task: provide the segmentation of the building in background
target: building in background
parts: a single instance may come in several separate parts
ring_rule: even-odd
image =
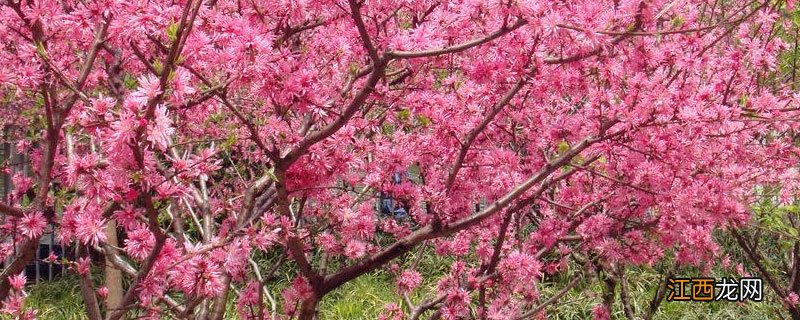
[[[48,226],[40,239],[40,243],[37,252],[37,259],[25,268],[25,273],[28,280],[33,282],[48,281],[55,279],[63,274],[63,269],[61,265],[57,263],[45,262],[52,252],[59,260],[64,257],[65,251],[63,247],[56,242],[56,236],[54,228]],[[31,171],[22,154],[16,153],[13,144],[8,142],[3,142],[0,146],[0,195],[2,195],[2,201],[8,203],[10,193],[13,188],[12,175],[19,172],[24,172],[31,175]],[[3,266],[9,264],[11,257],[6,260],[1,262]]]

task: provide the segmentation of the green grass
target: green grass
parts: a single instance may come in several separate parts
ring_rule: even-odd
[[[403,306],[402,299],[395,291],[394,280],[384,271],[378,270],[347,283],[324,297],[319,305],[320,319],[376,319],[383,311],[387,303],[394,303]],[[653,318],[658,320],[679,319],[693,320],[708,319],[752,319],[756,320],[788,318],[770,290],[764,287],[764,302],[663,302]],[[37,309],[40,319],[68,320],[85,319],[83,306],[77,281],[74,277],[67,277],[53,282],[43,282],[30,286],[26,306]],[[602,290],[598,282],[575,288],[546,310],[549,319],[566,320],[591,319],[591,309],[601,300]],[[642,268],[630,270],[627,275],[632,305],[637,315],[642,315],[661,280],[661,276],[652,269]],[[435,294],[435,280],[427,280],[411,294],[412,301],[416,303]],[[426,257],[420,265],[420,270],[433,270],[440,275],[447,270],[444,258],[435,257],[430,259]],[[541,297],[545,299],[561,289],[569,279],[560,279],[540,284]],[[282,279],[271,284],[268,289],[276,299],[280,299],[280,291],[289,284],[289,279]],[[625,319],[617,297],[612,312],[612,319]],[[235,301],[231,300],[228,305],[226,319],[237,319],[235,308]],[[694,274],[691,270],[681,272],[687,275]],[[280,313],[280,301],[276,302]]]
[[[676,319],[687,320],[740,319],[745,320],[752,319],[756,320],[788,318],[788,315],[775,300],[774,294],[769,288],[763,287],[765,300],[761,302],[735,302],[719,301],[705,302],[663,301],[653,317],[654,320],[669,320]],[[591,319],[591,309],[601,301],[602,289],[598,283],[573,289],[557,303],[547,308],[548,319],[567,320]],[[633,269],[626,274],[631,304],[637,317],[643,314],[663,279],[660,275],[651,270]],[[625,319],[619,299],[618,290],[612,311],[612,319]],[[546,298],[558,291],[565,281],[560,284],[542,289],[542,296]],[[686,270],[687,275],[692,273]]]
[[[83,301],[81,297],[78,281],[76,278],[69,276],[53,282],[41,282],[30,286],[28,290],[29,295],[25,302],[25,307],[37,310],[38,319],[71,320],[86,319]]]
[[[383,312],[385,304],[392,303],[399,303],[401,298],[396,294],[393,282],[381,273],[373,273],[358,278],[342,286],[330,294],[325,296],[321,302],[319,307],[321,319],[375,319]]]

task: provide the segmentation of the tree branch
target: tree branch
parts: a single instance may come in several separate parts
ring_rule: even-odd
[[[623,307],[623,312],[626,318],[630,320],[635,320],[634,316],[634,312],[630,303],[630,298],[628,294],[628,286],[627,282],[625,278],[625,268],[620,266],[617,273],[618,280],[620,284],[620,300]]]
[[[406,59],[428,57],[432,57],[447,54],[461,52],[486,43],[501,37],[527,24],[527,21],[523,19],[519,19],[512,26],[503,26],[498,30],[486,36],[468,41],[457,45],[436,49],[417,51],[391,51],[387,53],[388,57],[395,59]]]
[[[286,152],[282,157],[278,164],[276,169],[283,169],[287,168],[310,148],[314,144],[325,139],[333,134],[345,125],[355,114],[366,101],[369,95],[375,90],[375,86],[382,77],[385,70],[387,61],[384,59],[378,59],[378,61],[374,62],[372,70],[369,77],[360,91],[355,95],[353,99],[344,109],[341,116],[321,129],[313,132],[308,135],[293,148]]]
[[[377,52],[370,38],[364,22],[360,12],[361,6],[356,0],[348,0],[349,5],[351,10],[351,15],[353,19],[364,46],[373,62],[377,62],[379,59]]]
[[[90,320],[101,320],[102,318],[99,305],[91,277],[91,270],[87,270],[83,273],[77,271],[80,289],[87,315]],[[78,250],[81,251],[81,256],[88,259],[88,248],[80,248],[79,246]]]
[[[582,279],[580,276],[576,276],[563,288],[555,294],[543,302],[532,309],[520,315],[520,316],[514,319],[521,320],[532,317],[549,305],[553,303],[569,292],[573,288],[579,284]]]
[[[521,89],[527,81],[527,77],[523,75],[495,105],[486,115],[479,125],[472,129],[468,134],[460,149],[455,162],[445,183],[445,188],[448,192],[452,188],[459,170],[462,166],[465,159],[466,155],[472,144],[477,137],[511,100]]]
[[[784,298],[788,295],[783,288],[779,285],[772,275],[763,264],[760,254],[748,245],[744,237],[732,226],[728,228],[734,237],[737,243],[745,252],[748,259],[755,265],[762,277],[764,277],[767,282],[780,298]]]
[[[425,226],[392,244],[382,251],[366,258],[353,265],[344,268],[335,274],[326,276],[323,282],[322,293],[326,293],[366,272],[371,271],[406,252],[424,240],[447,236],[475,225],[483,221],[490,216],[504,208],[535,185],[541,182],[548,176],[565,165],[574,157],[593,144],[609,137],[589,137],[583,140],[557,158],[552,160],[538,172],[516,187],[511,190],[498,200],[485,208],[480,212],[439,228],[435,228],[431,225]]]
[[[4,214],[5,215],[20,218],[24,215],[24,211],[21,209],[7,205],[7,204],[0,202],[0,213]]]

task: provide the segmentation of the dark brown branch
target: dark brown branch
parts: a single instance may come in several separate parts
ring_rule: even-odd
[[[540,304],[516,318],[514,319],[519,320],[530,318],[535,315],[549,305],[553,303],[565,295],[573,288],[579,284],[582,279],[580,276],[575,276],[567,285],[555,294]]]
[[[431,225],[423,227],[394,243],[382,251],[368,257],[353,265],[344,268],[335,274],[326,276],[323,283],[322,293],[326,293],[366,272],[373,270],[399,256],[411,249],[422,241],[439,237],[444,237],[478,224],[495,213],[503,209],[535,185],[543,181],[552,173],[568,164],[571,159],[593,144],[609,137],[588,137],[557,158],[552,160],[538,172],[493,203],[485,208],[480,212],[439,228],[435,228]]]
[[[718,42],[722,39],[730,34],[733,30],[737,29],[740,24],[754,15],[768,4],[769,4],[769,0],[762,3],[755,9],[742,18],[736,21],[719,36],[710,43],[703,48],[698,55],[703,56],[707,50],[714,46]]]
[[[123,272],[129,276],[135,277],[138,271],[129,263],[119,256],[117,249],[107,244],[103,244],[103,247],[95,247],[95,249],[103,253],[106,258],[106,262],[110,263],[114,268]],[[172,298],[166,295],[159,298],[178,314],[184,314],[185,308]]]
[[[80,91],[83,87],[94,66],[97,55],[104,43],[110,21],[108,18],[103,18],[99,28],[96,32],[92,46],[89,51],[82,67],[81,67],[79,75],[74,85],[75,89],[73,93],[64,103],[63,108],[67,110],[70,109],[82,94]]]
[[[482,267],[481,273],[487,274],[493,272],[499,263],[502,247],[505,241],[507,230],[509,226],[513,216],[514,211],[508,211],[502,222],[499,232],[494,244],[493,253],[488,264],[483,268]]]
[[[396,59],[406,59],[438,56],[448,54],[461,52],[486,43],[501,37],[527,24],[527,21],[523,19],[519,19],[512,26],[504,26],[492,33],[483,37],[475,39],[456,45],[443,48],[418,51],[391,51],[386,54],[391,58]]]
[[[546,64],[563,64],[578,61],[602,53],[605,46],[598,46],[593,49],[588,51],[579,53],[565,57],[559,57],[547,58],[542,61]],[[622,34],[613,38],[610,42],[609,46],[615,45],[632,36],[631,32],[633,32],[640,29],[642,24],[641,15],[645,5],[642,1],[639,6],[639,10],[636,15],[634,24],[631,26]]]
[[[353,19],[364,46],[368,54],[373,62],[377,62],[379,58],[378,54],[371,40],[367,30],[360,11],[361,5],[355,0],[348,0],[349,5],[351,10],[351,15]]]
[[[257,129],[254,124],[250,120],[245,117],[243,113],[239,111],[236,107],[234,107],[224,95],[218,93],[218,96],[225,106],[234,113],[234,114],[245,126],[248,130],[250,132],[251,138],[256,144],[265,154],[269,156],[274,157],[273,153],[264,143],[260,137]]]
[[[277,47],[281,46],[293,36],[302,32],[322,26],[331,21],[339,18],[340,16],[334,17],[329,19],[331,20],[322,19],[311,21],[307,21],[301,25],[296,26],[292,26],[288,25],[284,28],[284,31],[280,38],[275,41]]]
[[[626,318],[630,320],[635,320],[634,316],[634,312],[632,307],[630,303],[630,298],[628,294],[629,290],[627,281],[625,278],[625,268],[621,266],[617,268],[619,269],[617,275],[620,286],[620,301],[623,307],[623,312]]]
[[[648,306],[647,312],[643,315],[642,320],[650,320],[658,309],[664,298],[666,294],[667,284],[666,278],[672,277],[672,268],[667,273],[667,277],[663,278],[664,281],[660,281],[660,284],[656,292]]]
[[[113,320],[117,320],[124,316],[131,307],[133,307],[133,302],[135,299],[135,294],[138,290],[138,286],[149,274],[158,256],[161,252],[166,241],[166,237],[156,237],[155,245],[144,262],[130,287],[124,295],[119,309],[109,315],[108,319]]]
[[[731,226],[729,229],[731,233],[734,237],[737,243],[744,251],[746,256],[756,267],[759,273],[780,298],[785,298],[787,295],[786,291],[780,286],[762,262],[761,255],[755,251],[755,248],[750,247],[746,240],[736,229],[737,228]]]
[[[8,295],[10,289],[10,285],[8,278],[12,275],[19,274],[34,258],[39,242],[39,238],[34,239],[26,239],[18,248],[18,253],[11,263],[5,267],[0,275],[0,299],[5,299]]]
[[[472,129],[468,134],[460,149],[455,162],[445,183],[445,188],[447,191],[451,190],[457,175],[473,142],[478,136],[488,125],[503,109],[523,87],[527,80],[526,76],[522,76],[511,88],[496,104],[487,114],[478,126]]]
[[[16,217],[21,217],[24,215],[24,211],[21,209],[7,205],[7,204],[0,202],[0,212],[4,215]]]
[[[438,304],[445,300],[446,295],[440,295],[435,298],[425,301],[413,308],[411,315],[409,319],[413,320],[417,320],[424,312],[433,308]]]
[[[546,64],[562,64],[569,63],[577,61],[597,55],[604,51],[604,46],[598,46],[591,50],[564,57],[553,57],[544,59],[543,62]],[[616,37],[610,41],[610,45],[612,46],[617,44],[631,36],[631,33],[625,33]],[[633,27],[628,30],[631,32],[637,28]]]
[[[372,65],[374,65],[369,76],[361,90],[355,95],[353,99],[344,109],[341,116],[324,127],[307,135],[299,144],[284,154],[277,167],[280,168],[287,168],[310,148],[314,144],[325,139],[333,134],[345,125],[356,113],[366,101],[370,94],[375,90],[375,86],[383,76],[386,67],[386,63],[385,59],[380,59]]]
[[[90,320],[101,320],[102,318],[99,305],[91,277],[91,272],[87,269],[84,273],[78,272],[79,284],[81,293],[86,310],[87,315]],[[88,248],[79,248],[82,257],[88,258]]]
[[[590,31],[584,28],[565,24],[556,24],[556,26],[567,29],[583,32],[591,32],[599,34],[621,36],[619,35],[638,36],[649,36],[668,35],[690,33],[705,31],[719,27],[722,25],[727,24],[736,23],[736,21],[732,21],[730,22],[723,22],[708,26],[702,27],[671,30],[643,31]]]
[[[621,180],[610,176],[594,169],[579,165],[575,166],[580,169],[601,177],[621,185],[626,186],[639,191],[653,195],[658,195],[658,192],[653,191]]]

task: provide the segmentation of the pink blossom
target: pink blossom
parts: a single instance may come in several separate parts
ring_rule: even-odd
[[[790,306],[797,306],[800,301],[800,296],[798,296],[798,294],[794,292],[790,292],[785,299],[785,303],[789,305]]]
[[[258,319],[257,313],[253,315],[259,308],[261,294],[260,293],[262,289],[259,281],[251,281],[242,291],[237,302],[237,310],[238,314],[241,319]]]
[[[292,315],[296,313],[298,305],[298,303],[312,294],[312,290],[306,279],[302,277],[296,277],[293,281],[290,287],[284,290],[282,294],[284,300],[283,305],[286,315]]]
[[[75,264],[78,274],[83,275],[87,274],[90,270],[91,264],[91,259],[87,257],[85,257],[78,259],[78,260]]]
[[[4,313],[12,315],[20,315],[23,311],[22,307],[24,298],[22,295],[15,295],[2,302],[2,309],[0,309],[0,314]]]
[[[20,273],[20,274],[9,277],[9,282],[13,290],[22,290],[22,289],[27,281],[27,279],[24,273]]]
[[[155,239],[148,229],[144,227],[143,227],[129,231],[128,238],[124,241],[125,245],[124,249],[127,254],[138,260],[143,260],[150,252],[155,244]]]
[[[52,251],[51,251],[48,256],[48,257],[45,258],[44,261],[50,263],[54,263],[58,260],[58,256]]]
[[[401,293],[408,293],[420,285],[422,281],[422,278],[418,271],[412,270],[404,270],[400,275],[397,280],[398,291]]]
[[[378,319],[381,320],[402,320],[404,319],[402,310],[399,305],[394,303],[390,303],[384,306],[384,311],[380,315]]]
[[[171,136],[174,132],[167,110],[164,106],[160,105],[155,108],[155,121],[148,125],[148,140],[154,143],[161,151],[165,151],[170,142]]]
[[[92,245],[96,245],[106,241],[105,227],[106,220],[102,218],[96,213],[85,212],[78,215],[76,222],[78,226],[76,231],[76,235],[81,242]]]
[[[143,218],[143,214],[142,214],[140,209],[135,208],[129,205],[122,209],[115,212],[113,216],[116,222],[122,227],[126,229],[135,229],[139,222],[138,218]]]
[[[36,211],[34,212],[28,212],[24,214],[20,221],[19,227],[22,233],[29,238],[37,238],[43,233],[44,229],[47,224],[46,220],[41,212]]]
[[[508,257],[502,261],[498,267],[498,271],[505,281],[529,285],[535,281],[541,276],[542,268],[541,263],[532,256],[518,251],[514,251],[508,255]]]
[[[109,289],[105,286],[104,286],[97,289],[97,293],[101,298],[105,298],[107,297],[109,293]]]
[[[161,93],[161,89],[159,79],[151,76],[144,76],[138,79],[140,87],[135,93],[134,91],[134,97],[138,98],[143,104],[146,100],[153,99],[157,95]]]
[[[610,319],[610,315],[609,311],[604,305],[598,304],[593,307],[592,311],[592,315],[594,320],[608,320]]]
[[[359,240],[355,240],[348,241],[344,249],[344,253],[348,258],[353,259],[361,257],[366,254],[366,244]]]

